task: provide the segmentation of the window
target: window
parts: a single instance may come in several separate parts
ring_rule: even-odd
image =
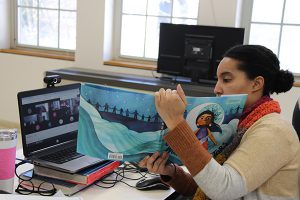
[[[77,4],[76,0],[16,0],[16,10],[15,41],[14,47],[26,47],[43,49],[54,50],[74,51],[76,48],[76,14]]]
[[[150,60],[156,60],[158,55],[159,35],[159,31],[160,23],[172,23],[193,24],[197,24],[199,0],[127,0],[123,0],[121,8],[119,12],[121,15],[120,34],[118,37],[120,38],[119,56],[122,57]]]
[[[253,0],[252,17],[251,16],[250,27],[249,44],[260,44],[270,48],[273,52],[277,54],[281,63],[281,69],[287,69],[295,73],[300,73],[300,68],[298,58],[300,54],[298,48],[300,45],[300,14],[299,10],[300,6],[300,0]]]

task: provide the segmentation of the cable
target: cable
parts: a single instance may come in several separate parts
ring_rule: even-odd
[[[93,184],[101,188],[111,188],[115,186],[119,182],[124,184],[130,187],[135,188],[137,187],[132,185],[131,185],[124,181],[124,179],[131,180],[138,180],[136,181],[143,179],[147,177],[147,175],[151,175],[151,173],[147,172],[141,172],[140,169],[135,166],[131,164],[124,163],[123,166],[118,168],[111,173],[105,176],[98,181]],[[138,178],[132,178],[125,175],[128,173],[136,173],[140,175]],[[111,175],[114,174],[116,175],[115,178],[111,179],[106,179],[109,178],[107,177]]]
[[[32,164],[34,163],[30,160],[28,160],[17,158],[15,159],[24,163],[28,163]],[[18,164],[19,164],[19,163],[18,162]]]

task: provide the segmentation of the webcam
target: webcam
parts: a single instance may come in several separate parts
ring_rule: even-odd
[[[44,83],[45,83],[47,84],[47,88],[52,87],[56,86],[54,85],[60,83],[61,81],[61,77],[58,75],[47,75],[49,76],[45,76],[44,79]]]

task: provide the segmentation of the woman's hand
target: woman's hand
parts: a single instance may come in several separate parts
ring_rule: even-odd
[[[155,100],[156,108],[160,116],[170,130],[174,129],[180,122],[184,119],[183,114],[185,110],[187,103],[184,92],[179,84],[178,86],[177,84],[177,89],[175,90],[168,89],[166,90],[162,88],[157,92],[155,92]]]
[[[175,166],[171,164],[167,164],[167,161],[169,157],[169,155],[167,152],[163,152],[162,156],[158,151],[151,156],[147,156],[142,160],[139,163],[139,167],[143,168],[147,168],[149,172],[158,174],[163,175],[173,176],[175,172]]]

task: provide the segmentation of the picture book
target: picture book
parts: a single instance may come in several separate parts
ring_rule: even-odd
[[[78,131],[77,150],[80,153],[104,159],[134,162],[138,162],[151,153],[167,151],[169,155],[170,162],[181,164],[180,160],[167,144],[164,142],[163,137],[168,131],[162,120],[156,110],[154,93],[149,93],[116,88],[100,85],[85,83],[81,85],[79,117]],[[238,120],[243,110],[247,95],[229,95],[218,97],[186,97],[188,104],[184,113],[184,117],[201,143],[213,155],[219,153],[232,139],[236,131]]]

